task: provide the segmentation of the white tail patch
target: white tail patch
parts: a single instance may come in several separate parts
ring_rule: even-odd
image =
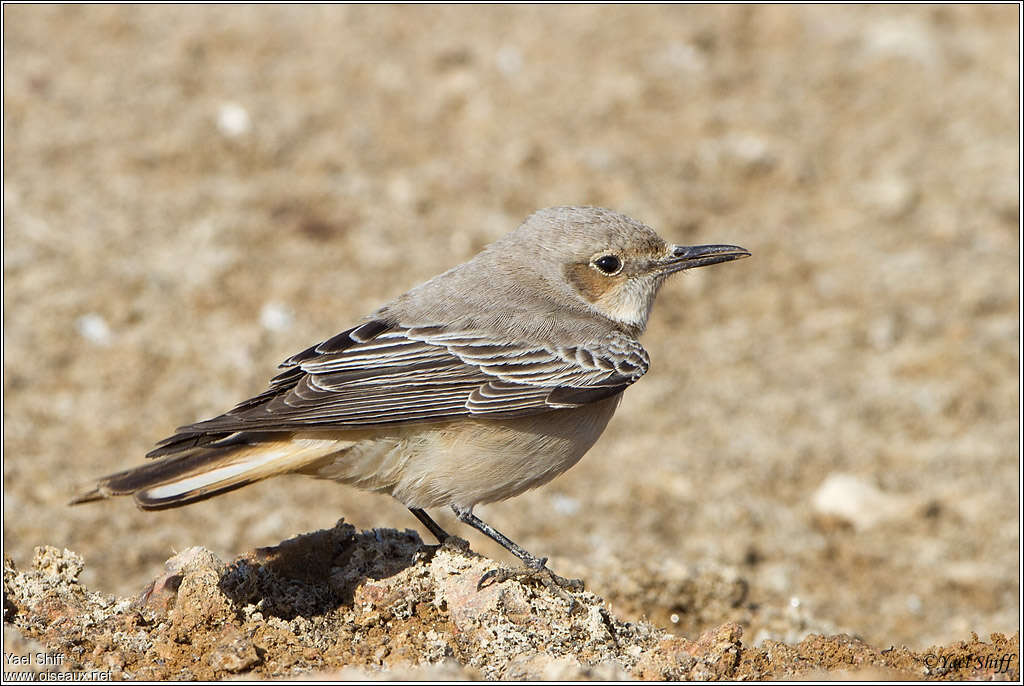
[[[185,499],[189,501],[247,483],[251,483],[272,476],[296,471],[316,461],[350,447],[352,442],[332,439],[295,438],[291,440],[245,446],[226,456],[223,461],[214,462],[200,471],[138,491],[136,497],[140,504],[155,506],[163,502]]]
[[[280,450],[274,450],[258,455],[243,462],[222,467],[153,488],[141,492],[142,496],[151,499],[161,499],[181,495],[187,492],[227,481],[233,481],[238,477],[244,475],[283,457],[286,453]]]

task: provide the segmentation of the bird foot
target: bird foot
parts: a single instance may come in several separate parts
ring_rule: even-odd
[[[537,567],[524,567],[516,569],[502,568],[495,568],[482,575],[477,585],[477,591],[493,584],[513,580],[526,584],[543,586],[569,604],[570,615],[577,606],[576,600],[570,595],[570,591],[579,592],[584,590],[584,582],[579,579],[567,579],[556,574],[544,565]]]

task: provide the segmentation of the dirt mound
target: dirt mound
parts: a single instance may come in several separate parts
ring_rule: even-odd
[[[428,679],[760,679],[815,675],[854,678],[1018,678],[1020,664],[1003,656],[1017,654],[1020,639],[993,635],[991,644],[973,640],[922,654],[903,649],[879,650],[846,635],[813,635],[794,645],[768,641],[756,649],[744,645],[739,624],[724,623],[690,642],[645,622],[627,622],[614,615],[603,599],[587,591],[568,594],[528,576],[477,587],[495,563],[469,551],[462,540],[452,538],[444,546],[426,546],[412,531],[376,530],[359,532],[341,520],[333,529],[307,534],[251,553],[226,564],[204,548],[193,547],[166,561],[166,571],[136,599],[116,598],[89,590],[77,581],[85,565],[78,553],[38,547],[31,570],[19,571],[7,560],[4,571],[5,621],[20,629],[22,643],[5,646],[5,654],[31,656],[23,670],[102,673],[108,678],[138,680],[307,677],[326,678],[398,677]],[[28,653],[25,638],[44,648]]]

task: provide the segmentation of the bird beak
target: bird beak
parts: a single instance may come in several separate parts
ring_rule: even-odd
[[[751,256],[749,251],[741,247],[730,245],[719,245],[685,246],[676,245],[671,248],[669,256],[661,261],[660,268],[667,274],[688,269],[721,263]]]

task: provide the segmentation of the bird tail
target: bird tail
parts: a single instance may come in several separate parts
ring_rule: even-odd
[[[233,490],[272,476],[297,471],[348,447],[347,442],[332,439],[298,438],[290,434],[263,435],[255,438],[251,435],[237,434],[226,439],[187,449],[177,454],[165,456],[145,465],[110,475],[99,480],[96,487],[72,500],[72,505],[104,499],[114,496],[133,495],[139,507],[147,511],[178,507]]]

